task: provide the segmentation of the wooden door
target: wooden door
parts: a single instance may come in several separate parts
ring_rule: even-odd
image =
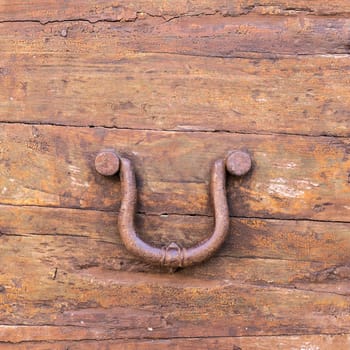
[[[13,1],[1,0],[0,8],[0,349],[212,349],[237,350],[288,349],[309,350],[350,349],[350,143],[350,3],[344,0],[324,1],[315,0],[163,1]],[[93,162],[97,153],[103,148],[112,148],[131,159],[136,169],[138,198],[136,225],[142,239],[156,246],[175,241],[187,247],[206,238],[213,228],[213,213],[208,194],[210,164],[231,150],[247,149],[253,157],[253,170],[241,178],[228,177],[228,200],[230,211],[230,233],[222,248],[207,262],[171,273],[138,259],[125,249],[117,230],[117,219],[121,198],[119,177],[105,178],[96,172]]]

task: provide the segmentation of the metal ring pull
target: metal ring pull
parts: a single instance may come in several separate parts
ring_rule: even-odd
[[[214,208],[214,212],[215,226],[213,234],[207,239],[196,246],[189,248],[184,248],[174,242],[165,247],[161,248],[154,247],[148,244],[139,238],[135,230],[134,221],[137,199],[137,194],[135,174],[131,161],[128,158],[118,157],[114,151],[103,151],[96,156],[95,163],[96,170],[101,174],[105,176],[111,176],[115,174],[120,170],[122,195],[121,206],[118,219],[118,227],[121,238],[128,251],[149,263],[157,264],[173,268],[184,267],[199,263],[207,259],[213,255],[223,243],[228,233],[229,225],[229,213],[226,195],[226,169],[230,174],[241,176],[247,173],[251,167],[251,158],[248,153],[241,151],[235,151],[229,154],[227,158],[216,160],[213,165],[211,171],[210,190]]]

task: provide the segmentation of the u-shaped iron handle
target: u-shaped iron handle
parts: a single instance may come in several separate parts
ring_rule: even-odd
[[[121,238],[128,251],[149,263],[156,264],[173,268],[184,267],[199,263],[207,259],[213,255],[223,243],[229,231],[229,213],[226,195],[226,170],[230,173],[237,176],[241,176],[247,173],[251,167],[251,158],[248,153],[241,151],[235,151],[231,153],[224,159],[215,160],[211,171],[210,190],[214,208],[215,228],[213,234],[208,238],[196,246],[189,248],[183,248],[176,243],[172,243],[165,247],[159,248],[151,246],[139,238],[135,230],[134,221],[137,199],[137,194],[135,174],[131,161],[128,158],[118,157],[114,151],[108,150],[98,154],[95,160],[95,166],[97,171],[102,175],[107,176],[111,176],[120,171],[122,195],[121,206],[118,219],[118,227]]]

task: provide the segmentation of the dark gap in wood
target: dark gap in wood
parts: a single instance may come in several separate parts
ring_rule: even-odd
[[[162,129],[154,128],[144,128],[120,127],[116,126],[96,125],[92,125],[88,124],[84,125],[67,124],[50,122],[41,122],[19,121],[9,121],[0,119],[0,124],[43,126],[63,127],[78,128],[99,128],[104,129],[125,131],[129,130],[136,131],[166,132],[187,133],[223,133],[241,135],[248,135],[271,136],[296,136],[318,138],[335,138],[346,139],[350,137],[350,130],[348,135],[339,135],[328,133],[323,132],[319,134],[287,133],[289,132],[261,132],[255,131],[251,132],[247,131],[234,131],[222,129],[210,129],[206,130],[200,129],[189,129],[183,130],[167,128]]]
[[[119,341],[119,340],[126,341],[151,341],[181,340],[185,340],[218,339],[244,339],[267,338],[285,337],[306,336],[350,336],[350,333],[339,332],[337,333],[332,332],[328,333],[290,333],[266,334],[253,335],[237,336],[233,335],[227,336],[223,335],[219,336],[209,335],[205,337],[195,336],[184,336],[162,337],[156,337],[158,338],[144,336],[140,337],[118,337],[98,339],[94,338],[85,338],[77,340],[38,340],[34,341],[28,340],[16,342],[8,341],[0,341],[0,344],[4,344],[39,343],[52,343],[53,341],[56,343],[65,343],[69,342],[73,343],[77,343],[85,341],[94,341],[98,342]],[[69,327],[94,329],[94,327],[83,327],[75,325],[70,326],[59,326],[48,324],[31,326],[22,324],[15,325],[11,324],[0,324],[0,328],[3,326],[16,328],[20,328],[45,327],[54,327],[56,328]]]
[[[172,14],[166,12],[161,14],[154,14],[145,10],[141,10],[135,11],[135,17],[133,18],[110,19],[106,18],[94,20],[87,18],[76,17],[78,18],[52,19],[44,21],[40,19],[28,19],[24,18],[18,19],[6,19],[0,20],[0,23],[37,23],[43,25],[70,22],[87,22],[91,24],[102,23],[126,23],[135,22],[139,20],[143,20],[147,17],[154,18],[160,18],[165,21],[162,23],[167,23],[176,19],[187,17],[205,17],[209,16],[234,17],[234,18],[252,15],[259,17],[286,17],[284,16],[295,17],[298,15],[317,17],[349,18],[350,13],[345,11],[335,11],[327,13],[319,13],[309,7],[285,6],[287,7],[277,6],[273,6],[279,8],[280,12],[278,13],[265,13],[253,12],[259,8],[263,9],[269,6],[267,5],[254,4],[248,6],[242,7],[240,11],[236,13],[231,13],[227,11],[218,9],[213,9],[209,12],[195,12]],[[105,16],[102,12],[101,17]]]

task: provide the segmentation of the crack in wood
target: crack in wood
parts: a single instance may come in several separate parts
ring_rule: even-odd
[[[108,213],[115,213],[116,217],[118,216],[118,210],[108,209],[89,207],[76,207],[72,206],[66,207],[55,206],[45,205],[20,204],[2,203],[0,201],[0,207],[6,207],[6,206],[18,208],[37,208],[63,210],[93,211],[97,212]],[[350,221],[334,220],[327,220],[308,218],[299,217],[291,218],[268,216],[258,216],[254,215],[250,216],[234,215],[230,215],[229,218],[242,219],[256,219],[282,221],[305,222],[309,222],[349,224]],[[213,216],[208,214],[190,213],[185,213],[167,212],[165,216],[192,217],[200,217],[213,218]],[[165,217],[164,212],[151,212],[137,211],[136,214],[140,215],[158,217]],[[7,233],[4,232],[0,232],[0,236]]]
[[[236,131],[224,129],[210,129],[206,130],[202,128],[183,129],[161,128],[143,128],[123,127],[104,125],[95,124],[95,125],[88,124],[84,125],[80,125],[63,123],[51,122],[45,122],[17,121],[12,121],[0,119],[0,124],[19,125],[44,126],[64,127],[88,129],[94,129],[119,130],[124,131],[128,130],[137,131],[171,132],[183,134],[186,133],[197,133],[201,134],[212,133],[212,134],[219,133],[227,134],[244,135],[251,135],[272,136],[276,135],[287,136],[297,136],[315,138],[331,138],[348,139],[350,135],[339,135],[330,133],[323,132],[316,134],[312,134],[289,132],[275,131],[277,132],[259,132],[259,130],[251,131]],[[350,179],[350,173],[349,176]]]

